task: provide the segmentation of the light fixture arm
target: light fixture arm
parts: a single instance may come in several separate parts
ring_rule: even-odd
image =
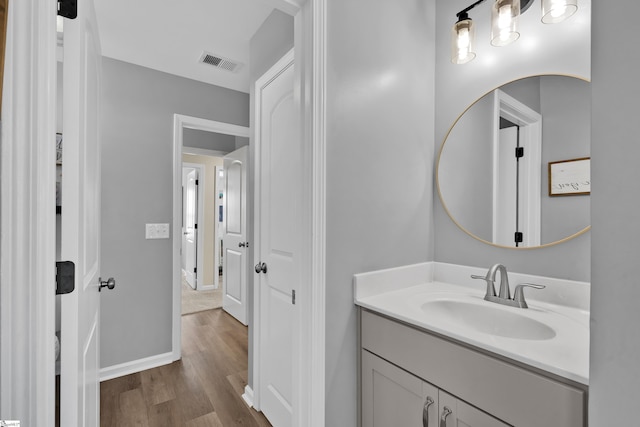
[[[456,16],[460,22],[460,20],[468,19],[468,12],[473,9],[480,4],[487,0],[478,0],[466,8],[456,14]],[[521,0],[521,13],[523,13],[530,7],[534,0]]]
[[[480,4],[486,1],[487,0],[479,0],[469,6],[456,14],[456,16],[460,22],[460,20],[468,19],[468,12]]]

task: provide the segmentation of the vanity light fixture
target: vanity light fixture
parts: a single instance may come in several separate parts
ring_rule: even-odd
[[[498,47],[505,46],[516,41],[520,35],[518,28],[518,17],[527,10],[534,0],[492,0],[491,36],[490,40],[492,45]],[[479,0],[456,14],[457,20],[452,29],[452,40],[451,61],[455,64],[463,64],[469,62],[475,58],[475,29],[473,21],[469,16],[470,10],[487,0]],[[572,15],[577,11],[577,0],[542,0],[542,23],[560,23]]]

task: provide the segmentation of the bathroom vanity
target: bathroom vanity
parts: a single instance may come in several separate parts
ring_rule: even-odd
[[[511,426],[524,427],[550,426],[557,427],[583,427],[587,425],[588,364],[588,306],[589,284],[509,273],[513,284],[534,281],[548,286],[544,291],[527,290],[528,309],[505,307],[483,300],[484,289],[468,276],[484,273],[483,269],[436,263],[426,263],[354,276],[355,302],[360,308],[361,368],[361,417],[363,427],[378,425],[388,426],[487,427]]]

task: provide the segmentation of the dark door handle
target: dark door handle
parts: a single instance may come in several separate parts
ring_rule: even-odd
[[[111,277],[105,281],[101,281],[103,280],[100,278],[99,279],[100,286],[99,287],[99,291],[101,291],[103,287],[107,287],[107,289],[111,290],[115,288],[115,283],[116,285],[115,279],[112,277]]]
[[[263,262],[255,265],[255,269],[256,273],[267,273],[267,264]]]

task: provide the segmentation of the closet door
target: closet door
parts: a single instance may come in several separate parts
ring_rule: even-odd
[[[362,427],[387,426],[420,427],[438,427],[438,390],[433,386],[376,356],[363,349],[362,354]]]

